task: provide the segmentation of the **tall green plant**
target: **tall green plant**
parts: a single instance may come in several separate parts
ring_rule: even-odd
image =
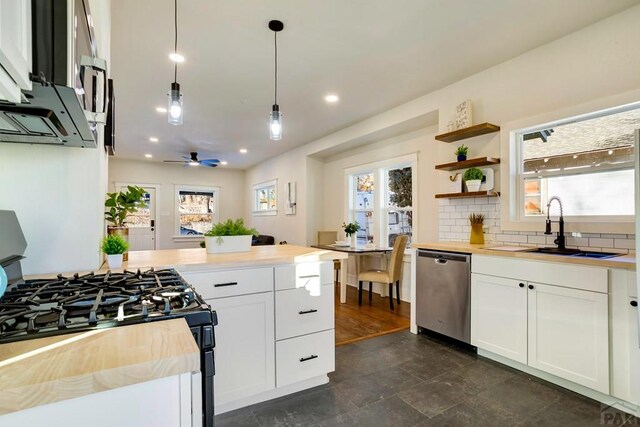
[[[140,208],[144,206],[144,197],[147,192],[144,188],[133,186],[128,186],[126,191],[107,193],[107,198],[105,202],[105,207],[108,209],[104,212],[106,221],[115,227],[122,227],[126,226],[126,217],[130,214],[134,213]]]

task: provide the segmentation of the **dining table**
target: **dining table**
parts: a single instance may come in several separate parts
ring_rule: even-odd
[[[334,244],[327,245],[311,245],[311,247],[340,252],[347,253],[349,257],[340,260],[340,303],[346,303],[346,298],[348,271],[347,272],[348,259],[353,257],[355,258],[356,278],[360,271],[361,257],[364,255],[370,255],[379,254],[386,255],[392,252],[393,248],[391,247],[380,247],[372,245],[367,245],[345,246]],[[382,292],[385,292],[385,286],[382,287]],[[385,261],[387,258],[385,255]]]

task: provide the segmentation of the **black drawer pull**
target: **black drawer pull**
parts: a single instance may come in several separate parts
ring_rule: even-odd
[[[315,313],[319,311],[316,309],[311,309],[309,310],[303,311],[299,311],[299,314],[302,315],[306,314]]]
[[[300,358],[299,360],[300,362],[304,362],[314,359],[318,358],[318,356],[316,355],[311,355],[311,356],[304,358]]]
[[[632,300],[631,302],[630,300],[630,305],[634,307],[638,307],[638,301],[636,301]]]
[[[321,276],[316,274],[317,275],[310,275],[300,276],[297,278],[301,279],[305,279],[318,278]]]
[[[224,283],[214,284],[214,287],[220,287],[233,286],[238,285],[238,282],[227,282],[229,283]]]

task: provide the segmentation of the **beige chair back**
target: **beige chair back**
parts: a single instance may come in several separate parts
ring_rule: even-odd
[[[394,245],[389,261],[389,273],[390,283],[394,283],[402,279],[403,263],[403,258],[408,239],[408,235],[398,235],[395,240]]]
[[[333,244],[336,242],[337,238],[337,231],[318,231],[317,236],[317,244],[320,245],[328,245]]]

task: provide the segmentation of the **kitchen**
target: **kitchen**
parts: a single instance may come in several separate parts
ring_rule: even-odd
[[[571,118],[639,102],[637,57],[639,4],[635,1],[597,2],[582,8],[578,2],[521,2],[518,7],[496,0],[483,12],[470,1],[448,6],[413,1],[403,9],[381,1],[372,6],[308,5],[237,5],[178,2],[178,50],[186,59],[177,65],[166,57],[174,51],[174,3],[89,1],[99,56],[105,61],[117,95],[115,157],[104,150],[104,125],[97,125],[97,148],[56,147],[0,143],[0,209],[15,211],[28,244],[21,267],[26,276],[98,270],[103,260],[98,248],[105,233],[104,208],[105,194],[128,184],[156,184],[155,249],[197,248],[202,239],[181,235],[176,204],[178,191],[220,190],[215,219],[243,218],[249,227],[296,247],[316,245],[318,231],[339,230],[359,212],[370,212],[373,222],[372,238],[376,246],[388,241],[384,206],[356,208],[349,192],[350,178],[373,174],[376,199],[384,195],[383,174],[400,167],[412,167],[412,243],[453,241],[468,242],[467,207],[477,204],[486,215],[486,241],[493,246],[554,245],[545,235],[545,215],[519,222],[513,215],[520,180],[509,172],[518,165],[511,134]],[[401,414],[401,426],[424,418],[452,417],[456,410],[483,411],[459,400],[438,410],[427,410],[410,399],[410,393],[387,387],[378,399],[364,402],[348,396],[356,373],[368,379],[387,367],[415,393],[438,376],[426,377],[410,369],[428,358],[419,337],[399,334],[336,348],[336,374],[330,374],[329,389],[311,390],[319,401],[337,400],[324,415],[312,413],[311,423],[365,420],[391,407]],[[462,143],[469,146],[469,158],[497,158],[493,189],[500,197],[436,198],[436,194],[451,193],[447,173],[435,167],[456,161],[453,151]],[[593,247],[606,252],[626,253],[635,249],[635,228],[629,219],[582,222],[566,215],[567,246]],[[473,114],[469,124],[495,123],[501,130],[448,144],[437,139],[456,119],[456,107],[470,98]],[[269,141],[268,117],[274,103],[274,32],[267,26],[271,19],[282,19],[285,28],[277,33],[279,78],[277,101],[284,117],[282,141]],[[167,95],[174,80],[182,84],[185,122],[179,127],[167,124]],[[277,424],[259,406],[244,412],[227,412],[218,423]],[[416,309],[413,254],[404,254],[401,298]],[[213,169],[164,164],[163,160],[179,160],[193,152],[201,159],[215,158],[228,163]],[[256,214],[255,191],[275,185],[275,211]],[[444,365],[469,370],[462,357],[445,348],[435,351]],[[351,256],[339,282],[357,285]],[[550,280],[514,273],[511,280],[548,284]],[[283,413],[298,408],[276,400],[270,409]],[[607,298],[627,304],[634,294],[611,294]],[[205,28],[210,31],[207,49],[198,49]],[[487,274],[476,261],[471,261],[471,274]],[[608,309],[615,322],[622,322],[622,311]],[[614,389],[620,371],[612,370],[610,386]],[[624,268],[615,272],[616,280],[634,270]],[[322,99],[334,93],[341,99],[331,104]],[[558,206],[552,205],[551,220],[557,220]],[[559,396],[543,402],[558,407]],[[294,194],[295,213],[287,214],[290,205]],[[631,338],[621,344],[630,354]],[[391,363],[381,355],[399,355]],[[376,288],[374,296],[386,294],[386,289]],[[479,261],[487,253],[470,253]],[[536,203],[545,211],[547,199]],[[611,333],[609,343],[621,335]],[[557,417],[573,415],[567,410]]]

